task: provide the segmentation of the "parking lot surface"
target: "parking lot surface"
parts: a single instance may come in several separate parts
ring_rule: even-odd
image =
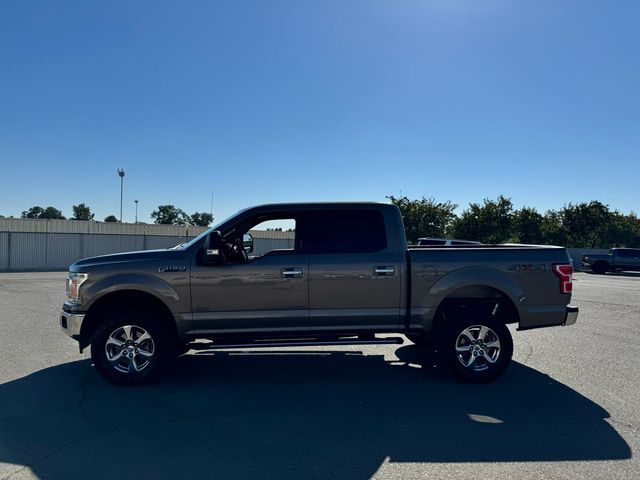
[[[109,385],[96,373],[86,355],[78,355],[77,344],[62,334],[55,318],[64,298],[64,273],[0,273],[0,478],[22,479],[131,478],[351,479],[386,478],[508,479],[519,478],[640,478],[640,275],[575,275],[573,303],[581,308],[577,325],[514,333],[514,361],[504,376],[490,385],[471,385],[457,382],[430,364],[414,345],[272,349],[183,356],[160,383],[128,389]]]

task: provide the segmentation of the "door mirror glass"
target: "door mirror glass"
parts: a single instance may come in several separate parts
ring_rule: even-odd
[[[246,232],[243,236],[243,243],[244,249],[246,253],[252,253],[254,248],[254,240],[251,234],[247,233]]]

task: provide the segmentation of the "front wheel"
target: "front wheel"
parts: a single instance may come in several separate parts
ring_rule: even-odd
[[[96,331],[91,343],[91,352],[93,363],[101,375],[111,382],[120,385],[137,385],[147,382],[155,377],[171,351],[169,337],[160,323],[155,321],[143,312],[136,314],[115,314],[113,319],[106,321]]]
[[[450,323],[446,326],[440,340],[439,352],[444,357],[444,361],[458,376],[467,381],[479,383],[492,381],[503,373],[510,363],[513,352],[513,343],[511,333],[504,323],[497,321],[490,315],[483,318],[458,318],[450,319]]]

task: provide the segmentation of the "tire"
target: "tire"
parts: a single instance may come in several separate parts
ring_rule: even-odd
[[[592,267],[592,271],[597,274],[605,274],[608,269],[608,265],[604,262],[596,262]]]
[[[175,355],[174,342],[166,327],[148,312],[140,311],[119,312],[115,311],[99,326],[92,338],[91,345],[91,354],[94,365],[100,374],[106,379],[114,384],[129,386],[144,384],[156,378],[158,374],[170,358]]]
[[[504,373],[510,362],[513,354],[513,343],[511,334],[506,325],[487,314],[482,314],[463,310],[448,315],[438,340],[438,351],[441,361],[460,378],[466,381],[476,383],[483,383],[492,381]]]

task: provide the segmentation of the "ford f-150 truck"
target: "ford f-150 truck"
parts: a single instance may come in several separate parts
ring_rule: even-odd
[[[614,248],[609,250],[608,254],[583,254],[581,260],[581,267],[586,270],[591,270],[595,273],[599,274],[603,274],[607,272],[626,271],[640,271],[640,249],[628,248]]]
[[[316,204],[274,204],[245,209],[187,243],[171,249],[114,254],[81,260],[70,266],[67,282],[67,296],[59,320],[65,333],[79,342],[80,351],[90,345],[94,366],[106,379],[119,384],[138,384],[153,378],[167,362],[191,349],[221,349],[318,345],[349,345],[404,342],[404,334],[419,346],[434,345],[441,362],[465,379],[478,382],[491,380],[503,372],[512,358],[513,343],[507,324],[516,323],[519,330],[575,324],[579,308],[570,305],[573,271],[566,250],[561,247],[480,245],[408,248],[400,212],[394,205],[371,203],[320,203]],[[273,250],[252,256],[253,239],[248,231],[268,219],[295,222],[293,247]]]

